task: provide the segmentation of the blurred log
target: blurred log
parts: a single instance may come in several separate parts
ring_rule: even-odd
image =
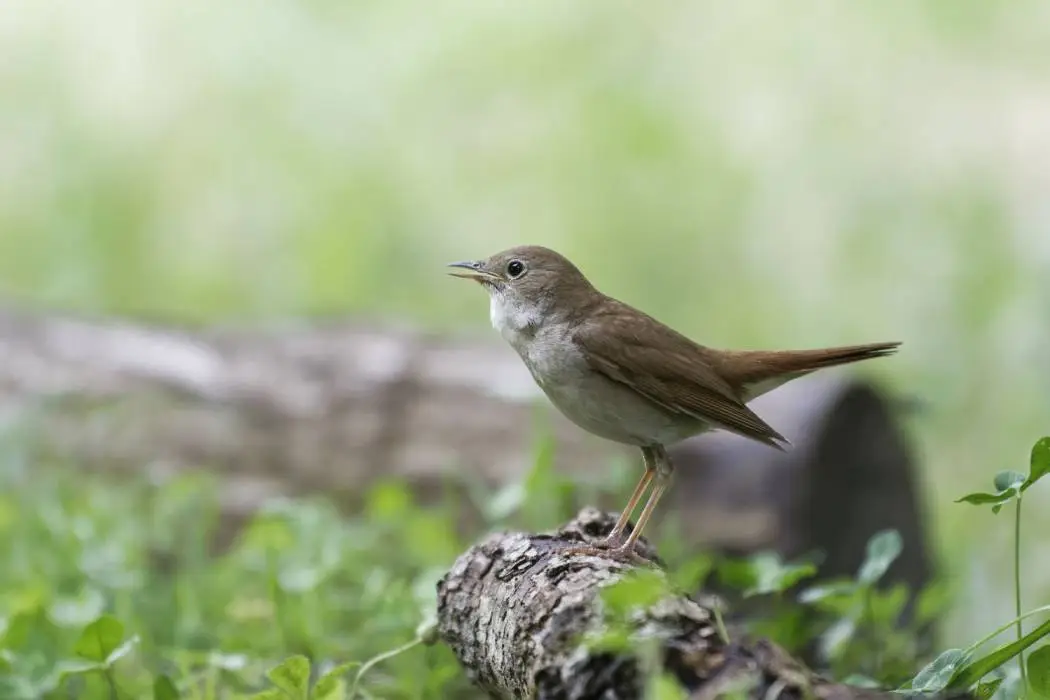
[[[224,479],[225,509],[230,513],[250,514],[268,495],[322,491],[351,502],[379,477],[404,477],[423,494],[438,494],[447,476],[465,475],[492,486],[520,477],[531,465],[536,428],[544,427],[553,439],[559,468],[598,477],[614,458],[639,461],[636,451],[607,443],[576,428],[547,404],[513,351],[496,338],[451,338],[387,324],[292,324],[264,329],[194,329],[152,326],[113,319],[87,319],[0,311],[0,423],[29,417],[40,450],[88,469],[128,472],[206,469]],[[892,402],[870,385],[831,371],[796,381],[754,402],[754,408],[796,444],[786,455],[725,433],[708,434],[674,447],[678,481],[658,513],[684,519],[684,538],[693,545],[744,553],[773,547],[788,556],[817,549],[825,552],[827,573],[852,573],[863,553],[863,542],[880,527],[896,527],[905,538],[905,553],[888,577],[919,585],[929,577],[929,567],[912,459],[901,436]]]
[[[50,453],[89,469],[134,472],[149,469],[165,472],[206,467],[233,486],[225,491],[229,510],[249,512],[270,494],[320,491],[357,495],[378,477],[403,477],[418,484],[437,485],[445,475],[465,474],[495,485],[522,473],[531,465],[536,426],[550,429],[561,461],[598,468],[618,448],[584,434],[552,411],[536,415],[537,387],[512,351],[498,343],[443,337],[399,326],[359,323],[332,325],[305,323],[260,329],[193,329],[152,326],[115,319],[90,319],[0,312],[0,424],[30,417],[35,434]]]
[[[677,463],[689,466],[678,473],[676,488],[668,493],[662,515],[675,512],[681,520],[684,532],[693,534],[696,545],[734,556],[770,550],[787,560],[805,557],[818,562],[820,579],[855,575],[863,562],[869,538],[884,528],[899,531],[904,549],[878,584],[882,588],[904,582],[911,592],[899,623],[908,623],[914,611],[915,595],[930,583],[935,575],[914,459],[899,423],[897,407],[870,383],[850,378],[846,373],[827,372],[800,379],[754,401],[752,407],[791,440],[793,447],[783,453],[728,433],[715,433],[681,443],[668,450]],[[728,595],[738,615],[753,619],[762,616],[767,602],[759,599],[742,600],[715,585],[711,590]],[[917,639],[921,651],[928,651],[935,638],[934,629],[924,628]],[[823,664],[817,646],[801,651],[806,664]],[[806,579],[798,588],[814,583]]]
[[[584,542],[597,542],[613,527],[614,517],[588,508],[554,535],[493,534],[464,553],[438,584],[438,634],[448,644],[473,682],[491,697],[503,700],[572,698],[579,699],[631,700],[645,698],[645,667],[636,649],[620,652],[586,647],[580,635],[603,629],[602,608],[596,597],[601,588],[620,579],[630,567],[605,558],[562,555],[560,550]],[[712,606],[719,603],[705,596],[667,598],[643,611],[635,623],[637,646],[656,641],[658,670],[672,674],[689,692],[689,698],[712,699],[717,697],[851,699],[893,698],[895,693],[838,684],[818,675],[769,641],[730,638],[727,644],[719,634]],[[657,561],[653,549],[642,539],[638,550],[650,561]]]
[[[787,559],[820,553],[822,576],[855,575],[863,560],[868,539],[881,529],[898,529],[905,547],[886,575],[886,582],[906,582],[914,592],[925,586],[933,576],[922,501],[914,459],[899,423],[894,405],[870,383],[850,378],[846,373],[819,373],[791,383],[751,403],[752,408],[791,439],[793,447],[783,453],[723,431],[681,443],[668,450],[681,468],[663,511],[681,513],[685,532],[696,533],[699,545],[740,555],[770,549]]]

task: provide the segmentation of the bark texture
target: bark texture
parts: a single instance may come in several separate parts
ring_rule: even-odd
[[[588,507],[558,532],[544,536],[516,533],[491,535],[462,555],[438,585],[439,635],[451,648],[475,685],[491,697],[506,700],[533,698],[540,700],[636,700],[643,697],[646,672],[642,654],[587,650],[579,636],[601,628],[603,611],[598,594],[604,586],[621,579],[631,566],[610,559],[564,555],[560,552],[580,542],[596,542],[613,527],[614,517]],[[689,697],[705,700],[741,692],[735,697],[854,700],[896,697],[892,693],[837,684],[816,674],[775,645],[765,640],[722,639],[714,614],[717,598],[700,596],[667,598],[643,611],[634,621],[636,641],[656,641],[658,666],[673,675],[690,693]],[[658,565],[656,553],[643,541],[638,549],[643,556]]]

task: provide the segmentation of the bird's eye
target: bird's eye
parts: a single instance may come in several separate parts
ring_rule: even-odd
[[[507,274],[512,278],[516,278],[522,275],[525,270],[525,264],[518,260],[511,260],[507,266]]]

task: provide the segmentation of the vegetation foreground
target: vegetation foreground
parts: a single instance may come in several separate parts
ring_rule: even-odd
[[[126,483],[37,462],[16,438],[7,437],[0,448],[0,699],[21,700],[41,698],[287,698],[291,699],[476,697],[450,652],[433,638],[435,583],[468,544],[457,532],[457,504],[451,500],[439,508],[420,508],[403,485],[387,482],[373,488],[359,517],[346,520],[328,501],[308,499],[271,502],[222,548],[215,544],[229,528],[222,520],[217,485],[201,474]],[[978,641],[922,657],[919,631],[945,610],[947,589],[939,584],[918,593],[908,624],[898,624],[911,593],[900,586],[876,586],[903,546],[894,530],[873,534],[864,564],[852,580],[806,582],[818,572],[810,562],[784,562],[764,552],[742,561],[695,553],[671,568],[669,583],[692,590],[713,577],[745,597],[767,597],[771,612],[754,621],[754,630],[795,651],[815,643],[827,674],[852,684],[896,688],[903,694],[927,693],[946,688],[974,688],[981,698],[1050,695],[1050,605],[1023,611],[1019,583],[1024,570],[1017,546],[1021,507],[1029,488],[1050,471],[1050,436],[1033,446],[1028,473],[1000,471],[990,492],[965,495],[958,501],[1009,513],[1014,521],[1017,617]],[[474,497],[491,527],[551,528],[570,514],[566,496],[571,489],[542,454],[522,483]],[[626,579],[603,592],[613,611],[644,604],[667,583],[644,574]],[[671,679],[652,685],[657,698],[685,698]]]

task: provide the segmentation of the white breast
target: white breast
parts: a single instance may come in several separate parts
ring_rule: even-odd
[[[593,434],[625,444],[642,445],[654,443],[671,444],[702,430],[699,424],[673,416],[641,400],[630,390],[594,372],[579,349],[573,342],[565,324],[547,323],[541,327],[542,311],[516,303],[502,295],[493,292],[490,305],[490,318],[493,326],[522,358],[538,385],[557,408],[574,423]]]
[[[535,313],[525,308],[507,302],[503,296],[498,294],[492,294],[490,300],[490,318],[492,325],[508,343],[520,352],[532,337],[532,331],[537,325],[540,319],[536,317]]]

